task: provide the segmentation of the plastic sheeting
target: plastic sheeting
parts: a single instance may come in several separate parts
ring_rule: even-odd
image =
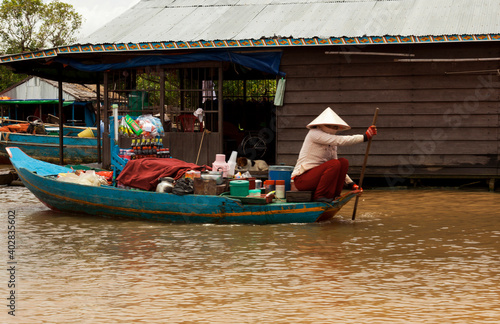
[[[282,52],[270,52],[246,53],[226,51],[216,51],[205,51],[186,54],[170,55],[144,55],[133,58],[123,62],[103,64],[86,64],[74,59],[60,58],[53,59],[57,62],[69,65],[78,70],[89,72],[99,72],[111,70],[123,69],[150,66],[161,65],[196,62],[203,61],[221,61],[237,63],[249,68],[277,75],[283,76],[286,74],[279,71]]]
[[[276,106],[283,106],[283,102],[284,98],[286,83],[286,79],[282,78],[278,81],[278,83],[275,97],[274,104]]]

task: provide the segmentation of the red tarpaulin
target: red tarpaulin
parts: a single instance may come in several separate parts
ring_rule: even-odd
[[[182,177],[187,171],[192,170],[198,171],[211,170],[211,168],[207,166],[200,166],[180,160],[171,158],[166,159],[148,158],[128,161],[124,168],[115,180],[123,185],[140,189],[151,191],[155,190],[158,183],[158,179],[164,177],[171,177],[176,180]]]

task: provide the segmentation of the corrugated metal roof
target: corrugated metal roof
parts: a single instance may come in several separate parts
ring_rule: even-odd
[[[89,36],[80,40],[80,44],[131,43],[171,41],[230,40],[255,39],[278,37],[303,38],[313,38],[379,36],[418,36],[500,34],[500,0],[351,0],[347,1],[301,0],[280,1],[276,0],[143,0],[136,5]]]

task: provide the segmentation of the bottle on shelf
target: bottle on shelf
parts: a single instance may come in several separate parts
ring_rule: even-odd
[[[141,141],[141,158],[145,158],[147,154],[147,150],[146,141],[144,138]]]
[[[130,147],[132,151],[131,154],[131,159],[135,159],[136,150],[135,147],[135,139],[132,139],[131,145]]]
[[[158,140],[154,139],[152,141],[152,149],[151,156],[156,158],[157,156],[158,148],[157,141]]]
[[[145,139],[145,157],[150,157],[151,151],[150,141],[149,139]]]

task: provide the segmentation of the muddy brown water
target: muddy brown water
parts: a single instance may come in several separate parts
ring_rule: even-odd
[[[1,187],[0,191],[1,235],[0,261],[4,269],[8,264],[7,222],[9,213],[15,213],[16,317],[9,315],[7,306],[9,273],[0,272],[0,323],[15,323],[498,323],[500,318],[500,195],[484,191],[440,190],[366,190],[359,202],[356,221],[351,221],[353,203],[346,206],[334,220],[323,224],[297,224],[262,226],[238,225],[179,225],[88,217],[50,211],[23,187]]]

